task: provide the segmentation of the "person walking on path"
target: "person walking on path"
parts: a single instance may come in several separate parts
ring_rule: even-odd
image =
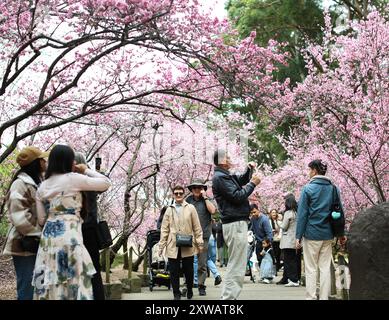
[[[219,266],[222,267],[227,266],[227,260],[224,253],[224,241],[223,237],[222,224],[219,218],[219,221],[216,222],[213,227],[214,228],[216,232],[216,236],[217,252],[217,261],[219,262]]]
[[[204,250],[197,255],[197,264],[198,284],[199,296],[206,296],[206,290],[205,281],[207,277],[208,244],[211,234],[212,230],[212,217],[216,212],[216,205],[209,198],[206,193],[207,187],[200,179],[194,179],[188,187],[188,188],[191,193],[186,199],[186,202],[193,205],[196,209],[202,229],[203,234]]]
[[[213,219],[212,226],[212,233],[209,240],[208,249],[207,266],[215,280],[214,283],[215,286],[221,284],[222,280],[221,276],[217,268],[216,263],[217,250],[216,239],[216,230],[215,225],[216,223]]]
[[[37,189],[43,179],[43,174],[46,169],[46,158],[49,153],[43,152],[34,146],[30,146],[22,149],[18,155],[16,161],[20,167],[11,182],[9,190],[6,195],[7,199],[8,212],[11,225],[8,233],[3,252],[4,255],[12,255],[14,265],[16,274],[17,286],[17,300],[32,300],[33,296],[32,277],[41,233],[41,229],[38,223],[35,197]]]
[[[162,256],[164,250],[168,259],[170,275],[174,298],[176,300],[180,300],[182,295],[179,289],[180,283],[180,264],[182,261],[182,267],[185,277],[187,288],[186,295],[188,300],[193,297],[193,256],[198,253],[204,250],[203,234],[198,215],[194,206],[184,201],[184,188],[181,186],[176,186],[173,188],[174,202],[167,209],[162,220],[160,242],[159,240],[159,256]],[[184,247],[178,247],[176,239],[177,235],[192,236],[192,246]]]
[[[67,145],[56,145],[50,153],[46,179],[38,188],[36,196],[38,223],[43,229],[33,275],[34,299],[39,300],[93,300],[92,277],[96,272],[91,258],[84,245],[81,228],[82,220],[81,216],[82,200],[81,191],[106,191],[111,185],[110,180],[105,176],[89,169],[83,164],[75,165],[75,152]]]
[[[299,265],[301,265],[301,249],[296,249],[296,225],[297,203],[295,198],[293,194],[286,196],[285,203],[285,211],[283,220],[281,226],[283,232],[280,243],[280,247],[282,251],[284,259],[284,270],[282,279],[276,284],[283,284],[288,287],[291,286],[299,287]]]
[[[248,223],[250,210],[248,198],[260,182],[259,174],[252,175],[253,171],[256,166],[253,162],[249,162],[246,172],[242,175],[234,175],[229,172],[232,166],[231,160],[225,150],[217,150],[214,154],[214,162],[215,166],[212,189],[220,211],[220,215],[223,225],[223,236],[228,248],[228,255],[229,259],[223,287],[222,286],[221,300],[232,300],[238,298],[242,289],[243,285],[247,261],[247,239]]]
[[[331,286],[331,274],[330,269],[332,258],[332,241],[334,237],[328,218],[330,214],[333,201],[333,186],[330,178],[325,175],[327,171],[327,165],[320,160],[313,160],[308,164],[310,181],[302,190],[298,204],[297,217],[296,240],[296,249],[303,247],[306,281],[306,298],[309,300],[317,300],[316,293],[317,270],[319,269],[320,273],[320,289],[319,300],[328,300]],[[339,194],[338,187],[335,191]],[[339,201],[341,206],[340,197],[339,195]],[[345,240],[341,239],[341,243]]]

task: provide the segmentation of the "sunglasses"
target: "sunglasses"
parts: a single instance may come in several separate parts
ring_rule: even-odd
[[[185,193],[181,192],[174,192],[174,195],[179,196],[181,196]]]

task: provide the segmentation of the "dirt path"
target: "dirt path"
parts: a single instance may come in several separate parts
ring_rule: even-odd
[[[12,258],[9,256],[5,257],[0,255],[0,300],[12,300],[16,299],[16,277],[13,264]],[[0,248],[2,248],[4,239],[0,239]]]

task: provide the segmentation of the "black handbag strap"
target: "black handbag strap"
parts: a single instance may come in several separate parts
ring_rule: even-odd
[[[340,201],[338,192],[336,186],[332,184],[333,189],[332,194],[332,205],[340,208]]]

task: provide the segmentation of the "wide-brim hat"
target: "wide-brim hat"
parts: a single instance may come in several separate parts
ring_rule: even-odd
[[[187,186],[187,187],[191,192],[193,187],[198,186],[203,187],[206,192],[207,188],[207,185],[203,183],[201,179],[193,179],[190,185]]]
[[[16,159],[16,162],[22,167],[26,166],[33,162],[33,161],[37,159],[46,158],[49,156],[49,152],[44,152],[37,148],[32,146],[28,146],[28,147],[23,148],[18,155]]]

